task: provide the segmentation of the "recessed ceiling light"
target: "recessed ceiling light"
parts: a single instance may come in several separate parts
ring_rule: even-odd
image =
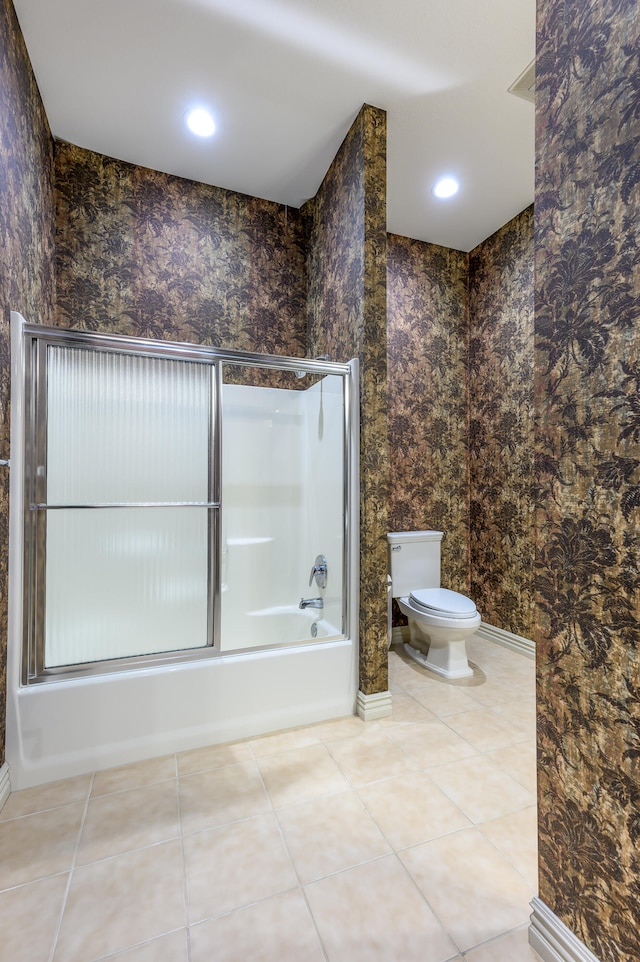
[[[216,127],[212,116],[206,109],[198,107],[191,109],[186,113],[185,118],[187,125],[191,132],[201,137],[210,137],[215,131]]]
[[[457,180],[450,176],[446,176],[439,179],[432,188],[432,192],[438,199],[446,199],[455,195],[459,189],[459,184]]]

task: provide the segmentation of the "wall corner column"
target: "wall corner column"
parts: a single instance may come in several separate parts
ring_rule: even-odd
[[[355,119],[335,157],[315,197],[304,206],[303,214],[308,220],[308,348],[310,356],[327,353],[331,360],[346,362],[357,355],[360,362],[360,652],[359,678],[360,700],[388,691],[387,592],[386,588],[389,475],[388,465],[387,348],[386,111],[365,104]]]

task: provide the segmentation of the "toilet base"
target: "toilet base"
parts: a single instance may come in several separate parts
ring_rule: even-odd
[[[431,644],[427,656],[423,652],[406,642],[404,648],[411,658],[424,667],[450,680],[473,676],[473,670],[469,665],[466,652],[466,642],[463,640],[455,642],[449,642],[444,645]]]

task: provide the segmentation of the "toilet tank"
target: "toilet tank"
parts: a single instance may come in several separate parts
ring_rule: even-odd
[[[410,591],[420,588],[440,587],[440,554],[443,532],[429,530],[425,531],[399,532],[387,533],[389,552],[389,571],[392,582],[392,596],[397,598],[409,595]]]

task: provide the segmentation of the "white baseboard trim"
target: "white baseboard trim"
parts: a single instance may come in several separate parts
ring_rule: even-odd
[[[392,711],[392,699],[391,692],[388,691],[367,695],[360,691],[357,692],[357,713],[363,720],[368,721],[373,720],[391,715]]]
[[[531,659],[535,659],[535,642],[523,637],[482,622],[476,633],[480,636],[495,643],[524,655]]]
[[[0,810],[2,809],[10,794],[11,789],[8,764],[5,762],[0,768]]]
[[[533,910],[529,932],[529,943],[541,957],[544,962],[600,962],[597,958],[557,916],[548,907],[541,899],[535,897],[530,904]]]

